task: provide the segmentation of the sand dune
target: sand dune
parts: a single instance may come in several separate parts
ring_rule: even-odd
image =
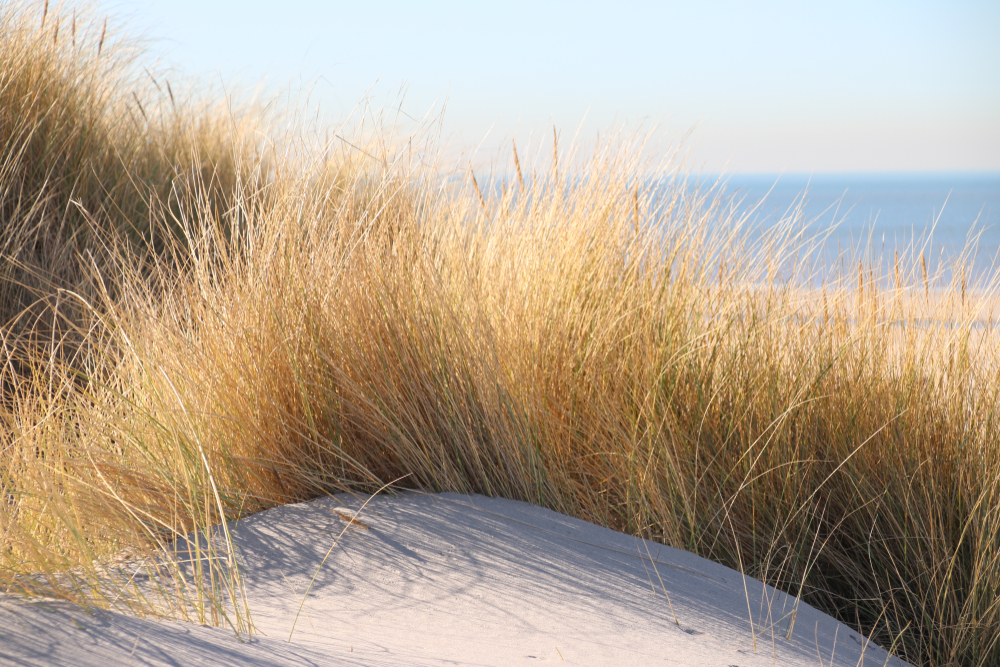
[[[249,641],[228,630],[178,622],[146,620],[110,612],[89,613],[65,603],[0,598],[0,663],[21,665],[367,665],[534,665],[545,662],[585,665],[717,665],[721,667],[779,665],[897,666],[905,664],[832,618],[735,571],[689,553],[641,540],[525,503],[464,495],[407,493],[373,498],[354,523],[348,523],[365,500],[344,495],[272,509],[231,524],[243,563],[256,634]],[[320,563],[340,533],[344,533],[321,568]],[[304,604],[301,597],[317,575]]]

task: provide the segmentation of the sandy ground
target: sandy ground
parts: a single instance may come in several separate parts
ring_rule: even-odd
[[[803,603],[796,604],[795,600],[733,570],[685,552],[641,540],[524,503],[476,496],[408,493],[398,497],[376,496],[357,518],[363,525],[350,524],[343,518],[361,506],[363,499],[340,496],[276,508],[231,524],[243,561],[253,620],[259,634],[239,640],[232,631],[179,622],[146,620],[109,612],[90,614],[70,604],[0,597],[0,664],[33,665],[361,665],[392,666],[573,664],[578,665],[696,665],[731,667],[774,665],[859,666],[907,665],[840,623]],[[303,594],[315,574],[315,581],[289,640]],[[321,568],[321,561],[346,525],[346,531]]]

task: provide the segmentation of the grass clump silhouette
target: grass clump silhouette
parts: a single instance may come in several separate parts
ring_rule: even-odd
[[[0,580],[7,591],[253,628],[227,540],[204,539],[225,519],[337,491],[373,491],[395,478],[422,489],[473,492],[524,500],[698,553],[791,592],[920,665],[991,665],[1000,660],[1000,465],[997,435],[1000,365],[992,316],[996,284],[927,274],[919,249],[898,258],[889,276],[872,254],[858,253],[846,271],[817,276],[804,270],[820,247],[793,215],[769,229],[757,229],[713,188],[692,183],[676,165],[644,162],[642,137],[606,141],[587,154],[553,145],[553,159],[524,160],[512,149],[509,168],[486,177],[440,166],[432,141],[415,153],[377,126],[329,144],[291,133],[268,134],[262,115],[179,99],[162,78],[143,70],[135,46],[83,11],[20,4],[4,10],[0,49],[2,376],[0,480]]]

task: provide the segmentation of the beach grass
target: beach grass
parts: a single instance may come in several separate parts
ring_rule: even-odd
[[[520,499],[700,554],[801,597],[917,665],[988,665],[1000,663],[1000,347],[994,321],[998,292],[995,272],[967,277],[961,259],[931,274],[918,245],[887,261],[865,247],[824,267],[821,243],[793,210],[779,224],[760,229],[711,183],[701,183],[638,135],[616,135],[587,150],[552,139],[520,155],[513,144],[486,171],[449,163],[430,136],[396,137],[377,120],[338,129],[332,138],[268,118],[261,106],[207,103],[207,94],[148,68],[137,44],[83,8],[31,4],[7,6],[0,17],[0,380],[0,581],[4,591],[253,629],[224,520],[338,491],[374,492],[386,484]]]

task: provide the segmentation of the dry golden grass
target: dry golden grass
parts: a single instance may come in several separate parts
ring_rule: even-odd
[[[694,187],[676,167],[643,162],[640,140],[609,141],[587,156],[557,146],[548,168],[527,163],[512,151],[508,178],[437,167],[428,148],[417,161],[378,130],[314,149],[259,149],[256,119],[155,95],[100,22],[79,21],[70,44],[71,10],[6,9],[0,43],[2,178],[3,401],[0,405],[0,580],[8,591],[252,628],[237,569],[224,545],[186,535],[271,506],[344,490],[372,491],[405,475],[403,485],[518,498],[698,553],[788,590],[921,665],[991,665],[1000,661],[1000,466],[995,283],[973,286],[923,276],[918,254],[887,276],[865,261],[850,275],[830,275],[821,289],[801,268],[814,248],[795,219],[762,232],[733,217],[715,189]],[[151,584],[132,576],[136,562],[147,568]]]

